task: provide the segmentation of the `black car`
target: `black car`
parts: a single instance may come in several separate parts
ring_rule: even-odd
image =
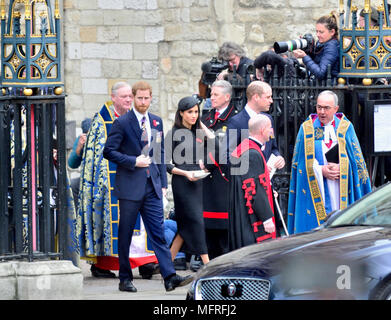
[[[187,294],[187,300],[269,300],[292,299],[380,299],[391,300],[391,184],[386,184],[345,209],[332,214],[322,226],[312,231],[248,246],[214,259],[198,272]]]

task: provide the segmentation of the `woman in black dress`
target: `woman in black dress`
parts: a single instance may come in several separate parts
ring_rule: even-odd
[[[175,211],[178,228],[178,232],[173,241],[171,247],[171,251],[172,259],[174,259],[179,250],[200,256],[204,264],[209,263],[205,234],[202,203],[202,181],[198,178],[194,176],[195,172],[204,169],[203,162],[203,154],[205,139],[214,139],[214,134],[202,124],[200,120],[200,111],[197,98],[192,97],[187,97],[180,100],[175,118],[175,123],[172,129],[167,134],[165,141],[165,145],[167,170],[172,176],[172,187],[174,199]]]

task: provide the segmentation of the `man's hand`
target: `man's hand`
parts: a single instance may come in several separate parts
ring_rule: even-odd
[[[331,180],[338,180],[340,177],[340,168],[339,164],[331,163],[330,163],[327,165],[322,166],[322,173],[325,178]]]
[[[229,73],[228,69],[223,70],[221,73],[220,72],[217,76],[217,80],[225,80],[225,78]]]
[[[166,197],[167,195],[167,188],[162,188],[162,193],[163,197]]]
[[[282,169],[285,165],[285,161],[283,157],[282,156],[278,156],[275,163],[275,167],[278,169]]]
[[[270,233],[276,232],[275,231],[275,227],[274,223],[272,219],[269,219],[263,223],[264,228],[265,232]]]
[[[144,155],[141,155],[136,158],[136,162],[135,166],[137,167],[144,168],[149,167],[149,166],[151,163],[151,158]]]

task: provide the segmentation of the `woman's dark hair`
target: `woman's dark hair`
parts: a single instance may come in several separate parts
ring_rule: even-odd
[[[174,126],[175,127],[179,129],[182,128],[187,128],[183,125],[182,120],[183,120],[181,114],[180,115],[181,110],[177,110],[175,115],[175,119]],[[200,119],[201,117],[200,110],[200,106],[197,104],[199,115],[197,120],[195,124],[192,126],[191,131],[195,132],[197,129],[201,129]],[[184,112],[186,111],[181,111]]]
[[[333,11],[328,15],[323,16],[316,21],[316,24],[324,24],[327,28],[329,31],[334,30],[335,30],[335,33],[333,38],[338,39],[338,19],[335,11]]]

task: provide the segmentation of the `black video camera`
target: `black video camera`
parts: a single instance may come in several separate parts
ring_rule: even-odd
[[[279,53],[283,53],[288,51],[292,51],[297,49],[301,49],[307,54],[308,54],[312,53],[314,49],[315,41],[312,35],[313,34],[306,33],[302,38],[293,40],[279,42],[275,42],[273,48],[274,46],[274,51],[279,54]]]
[[[211,60],[202,64],[201,68],[203,72],[202,82],[206,85],[211,85],[216,79],[218,74],[229,67],[229,63],[228,62],[223,60],[219,60],[215,57],[214,56]]]

